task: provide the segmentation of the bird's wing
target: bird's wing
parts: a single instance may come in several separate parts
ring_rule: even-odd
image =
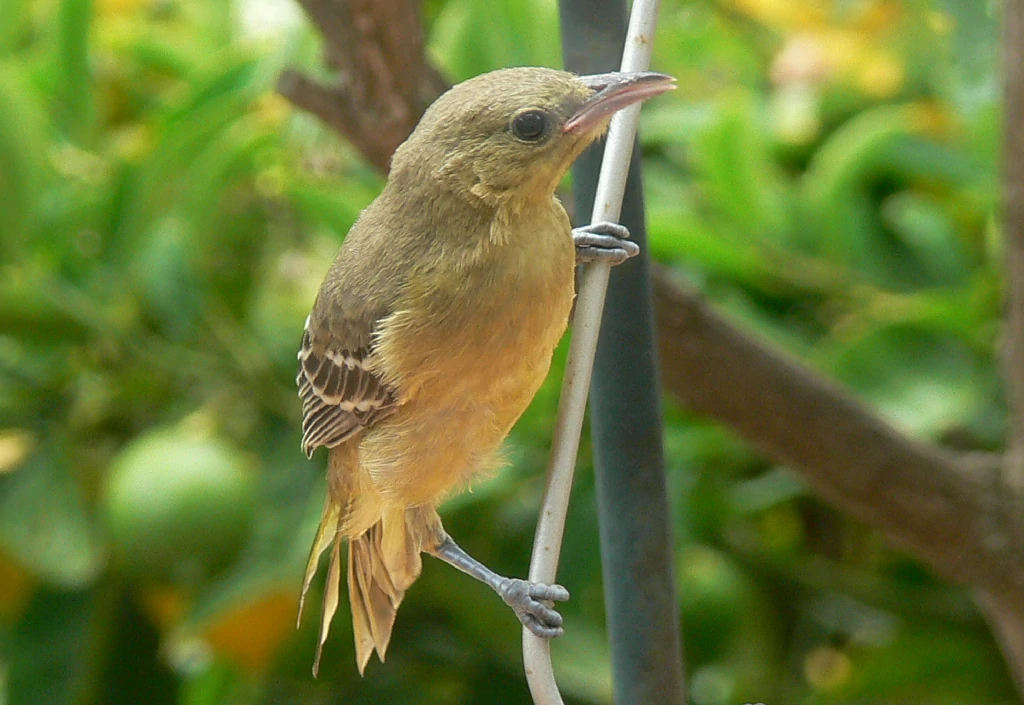
[[[351,438],[393,412],[397,405],[395,392],[370,369],[373,356],[372,326],[316,326],[307,318],[300,351],[297,381],[302,402],[303,422],[302,449],[309,457],[318,446],[333,447]]]

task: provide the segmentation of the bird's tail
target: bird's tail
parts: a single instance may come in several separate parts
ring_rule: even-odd
[[[313,667],[314,677],[318,674],[320,659],[323,645],[326,640],[333,617],[338,605],[340,577],[340,547],[342,536],[339,531],[340,513],[339,506],[328,497],[323,510],[321,519],[308,560],[299,602],[297,625],[300,625],[306,597],[318,567],[320,558],[328,548],[332,548],[327,578],[324,591],[324,602],[322,611],[320,632],[316,656]]]
[[[367,530],[349,540],[347,580],[355,640],[357,667],[362,675],[374,649],[383,662],[391,635],[396,614],[406,591],[419,575],[422,567],[420,542],[411,535],[406,523],[405,509],[396,509],[388,512]],[[314,676],[318,673],[321,653],[340,600],[341,560],[341,545],[346,533],[338,506],[329,499],[325,505],[321,521],[307,566],[299,608],[300,618],[305,597],[317,569],[320,557],[330,547],[331,552],[325,588],[319,640],[313,670]]]
[[[374,649],[382,662],[390,639],[397,610],[407,590],[420,574],[422,563],[419,545],[413,541],[406,526],[404,509],[387,514],[366,532],[350,541],[348,561],[348,585],[353,624],[357,665],[361,675]]]

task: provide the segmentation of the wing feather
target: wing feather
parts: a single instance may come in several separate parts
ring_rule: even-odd
[[[353,340],[341,341],[327,326],[315,328],[308,318],[298,358],[298,374],[296,379],[303,408],[303,430],[302,449],[309,457],[317,447],[324,446],[330,448],[344,442],[393,412],[396,406],[395,393],[372,370],[373,351],[369,340]]]

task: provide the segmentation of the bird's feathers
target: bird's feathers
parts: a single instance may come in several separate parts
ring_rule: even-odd
[[[342,539],[341,535],[335,535],[331,552],[328,573],[324,590],[324,602],[322,610],[319,640],[313,667],[314,677],[318,674],[319,667],[323,646],[327,639],[332,621],[340,600],[340,552]]]
[[[357,666],[362,675],[373,651],[377,651],[379,658],[383,661],[391,636],[396,614],[406,591],[396,587],[388,570],[382,550],[383,525],[379,523],[358,537],[350,540],[348,563],[348,588],[354,628]],[[401,531],[406,531],[403,525]]]
[[[301,620],[305,599],[317,570],[321,556],[334,542],[338,531],[340,519],[340,507],[327,496],[321,519],[306,567],[300,598],[298,611],[297,626],[301,625]]]
[[[392,413],[395,405],[395,395],[370,368],[372,352],[368,343],[346,345],[332,336],[330,330],[316,330],[307,322],[298,356],[299,368],[296,380],[303,407],[303,451],[309,456],[319,446],[333,447],[349,439],[378,420]]]
[[[327,503],[306,571],[303,594],[307,592],[321,555],[331,549],[316,663],[340,601],[341,543],[348,540],[347,579],[360,673],[375,650],[383,660],[399,604],[421,569],[421,551],[437,545],[444,535],[435,506],[454,488],[488,467],[499,445],[540,386],[566,324],[573,296],[574,251],[567,216],[552,192],[572,160],[597,134],[566,133],[559,128],[594,92],[570,74],[544,69],[516,69],[481,77],[453,89],[429,109],[412,137],[395,153],[387,185],[350,230],[320,290],[303,336],[297,381],[303,408],[303,449],[308,455],[321,445],[330,448]],[[540,110],[551,119],[550,139],[527,144],[509,133],[510,120],[523,108]]]

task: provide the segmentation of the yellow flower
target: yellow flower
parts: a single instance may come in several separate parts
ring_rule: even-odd
[[[291,103],[274,91],[268,91],[257,98],[254,104],[254,113],[260,124],[270,130],[277,130],[292,113],[292,107]]]
[[[737,10],[773,28],[784,31],[805,30],[824,26],[830,13],[831,2],[827,0],[730,0]]]
[[[899,4],[888,0],[877,0],[872,2],[865,2],[853,20],[852,24],[858,31],[868,34],[875,34],[885,32],[895,27],[904,17],[904,10]]]
[[[930,29],[938,35],[943,36],[947,35],[955,29],[956,25],[955,19],[945,12],[936,10],[932,10],[926,13],[926,21]]]
[[[843,652],[830,646],[821,646],[809,652],[804,661],[804,674],[807,681],[817,690],[835,690],[849,681],[853,672],[853,664],[850,658]]]
[[[905,77],[904,67],[901,61],[890,53],[883,50],[875,50],[862,57],[856,72],[856,82],[858,86],[865,94],[877,98],[886,98],[895,94],[902,88]]]
[[[96,11],[99,16],[120,15],[133,13],[143,8],[147,4],[147,0],[98,0],[96,7]]]
[[[18,467],[25,459],[34,446],[34,440],[29,432],[15,429],[15,430],[0,431],[0,475],[12,471]]]

